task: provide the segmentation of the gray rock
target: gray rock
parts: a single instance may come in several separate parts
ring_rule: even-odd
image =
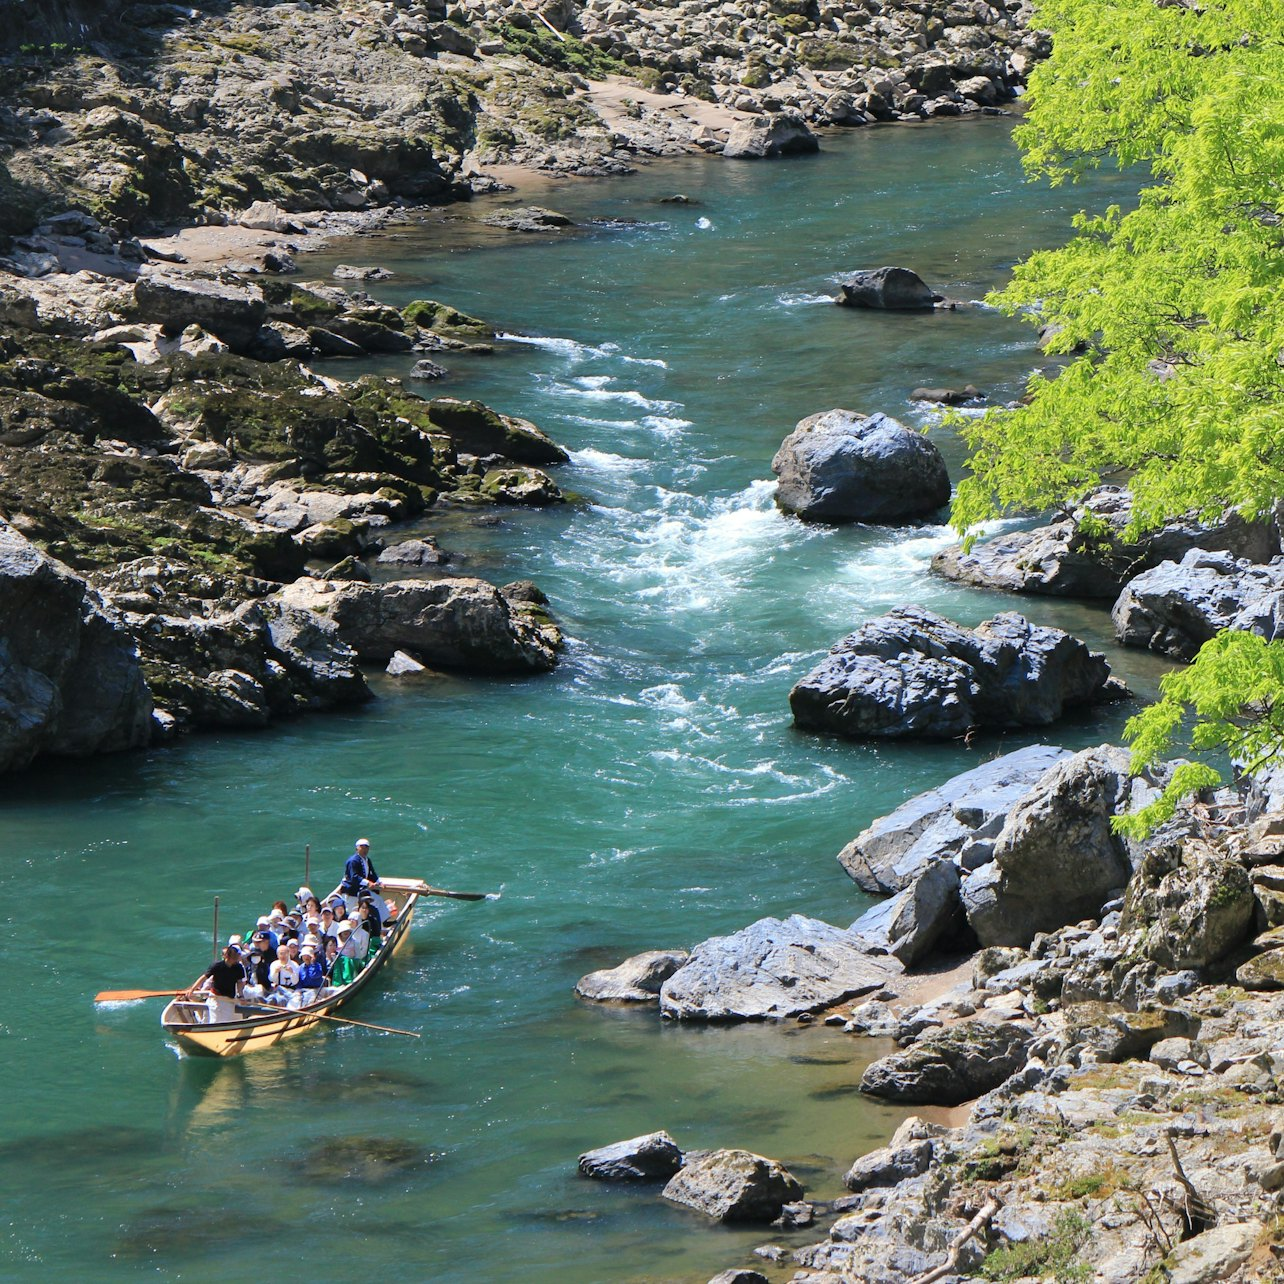
[[[876,990],[902,971],[891,959],[870,957],[851,932],[796,914],[785,920],[765,918],[730,936],[712,938],[695,947],[688,961],[661,987],[661,1011],[665,1017],[717,1021],[779,1019],[817,1011],[856,996]]]
[[[134,285],[136,319],[159,324],[176,334],[194,323],[215,335],[237,351],[244,351],[251,347],[267,319],[267,306],[262,292],[257,286],[237,280],[226,280],[145,269]]]
[[[320,581],[304,578],[281,590],[277,596],[284,602],[321,614],[333,622],[340,636],[363,660],[385,662],[398,650],[406,650],[433,666],[488,672],[538,672],[553,669],[561,643],[561,633],[550,623],[537,621],[518,609],[492,585],[478,579],[404,580],[380,584]]]
[[[388,675],[396,677],[412,677],[427,672],[427,667],[406,652],[398,650],[392,655],[387,664],[385,671]]]
[[[346,280],[377,281],[389,279],[395,274],[389,270],[378,266],[359,266],[340,264],[333,269],[332,275],[335,279]]]
[[[1051,768],[1013,807],[996,842],[994,862],[966,879],[962,894],[968,920],[982,945],[1027,945],[1037,932],[1049,931],[1097,913],[1111,892],[1126,885],[1132,872],[1125,848],[1110,826],[1111,817],[1127,795],[1129,755],[1121,749],[1105,746],[1079,753]]]
[[[959,896],[960,877],[957,867],[949,861],[938,861],[925,867],[910,885],[887,901],[872,908],[850,927],[852,934],[861,938],[872,951],[892,954],[907,968],[929,954],[941,939],[962,923],[962,908]]]
[[[1191,659],[1203,644],[1224,629],[1250,631],[1272,639],[1284,630],[1284,558],[1277,558],[1263,567],[1226,553],[1192,550],[1179,563],[1165,562],[1129,581],[1111,611],[1118,638],[1126,645],[1143,647],[1182,659]]]
[[[580,978],[575,987],[576,994],[585,999],[602,1002],[653,1003],[657,1001],[662,985],[690,958],[687,950],[654,950],[632,956],[614,968],[595,971]]]
[[[884,414],[863,416],[849,410],[836,409],[806,417],[785,439],[772,461],[772,469],[779,479],[775,500],[780,509],[808,521],[847,522],[896,522],[933,513],[950,499],[950,481],[940,450],[925,437]]]
[[[862,1076],[861,1090],[873,1096],[908,1103],[955,1105],[972,1099],[996,1088],[1025,1064],[1027,1052],[1033,1038],[1031,1031],[1014,1022],[996,1023],[975,1019],[931,1033],[910,1048],[873,1062]]]
[[[1120,927],[1121,933],[1136,934],[1143,955],[1166,969],[1202,968],[1222,960],[1248,939],[1252,929],[1256,904],[1249,876],[1240,863],[1195,838],[1150,848],[1129,885]]]
[[[941,860],[957,861],[965,868],[973,868],[991,859],[993,843],[1014,803],[1051,767],[1071,756],[1069,749],[1036,744],[999,757],[951,778],[940,786],[913,797],[863,831],[838,854],[838,861],[860,887],[874,894],[899,892],[928,865]]]
[[[563,463],[569,460],[568,454],[530,421],[498,413],[481,402],[441,397],[429,401],[429,414],[434,427],[450,437],[457,450],[482,457],[495,454],[517,463],[536,465]]]
[[[21,768],[41,754],[81,756],[138,747],[149,742],[152,724],[152,698],[144,680],[137,647],[116,613],[65,566],[40,551],[8,523],[0,519],[0,772]]]
[[[408,377],[415,380],[428,381],[435,381],[447,376],[449,372],[447,369],[427,359],[419,359],[411,369]]]
[[[1185,1040],[1198,1028],[1186,1012],[1176,1009],[1155,1008],[1139,1011],[1131,1011],[1112,1003],[1075,1003],[1064,1006],[1066,1039],[1069,1043],[1089,1047],[1100,1061],[1116,1063],[1150,1057],[1152,1049],[1163,1043]]]
[[[736,159],[761,159],[793,154],[813,153],[819,151],[819,141],[799,113],[791,110],[756,116],[746,121],[740,121],[732,126],[722,153],[724,157]]]
[[[734,1268],[720,1272],[709,1280],[707,1284],[769,1284],[768,1278],[757,1271],[746,1268]]]
[[[1237,983],[1249,991],[1270,991],[1284,989],[1284,947],[1265,951],[1240,965],[1235,974]]]
[[[909,400],[929,402],[952,406],[963,405],[985,399],[985,394],[970,383],[961,389],[946,387],[918,387],[911,391]]]
[[[683,1162],[682,1152],[667,1132],[660,1131],[619,1142],[581,1154],[577,1163],[580,1173],[587,1177],[605,1181],[632,1181],[667,1180],[680,1170]]]
[[[573,220],[567,216],[551,209],[535,206],[529,206],[516,209],[498,211],[480,220],[489,226],[515,231],[533,233],[566,228],[574,226]]]
[[[742,1150],[718,1150],[687,1155],[685,1165],[664,1187],[663,1197],[675,1203],[691,1207],[723,1223],[768,1223],[778,1219],[785,1204],[799,1200],[804,1192],[799,1182],[776,1161]]]
[[[940,299],[913,270],[892,266],[858,272],[841,285],[841,293],[836,302],[842,305],[863,308],[897,310],[931,310]]]
[[[1168,1284],[1212,1284],[1237,1278],[1236,1272],[1248,1261],[1263,1234],[1264,1226],[1259,1220],[1215,1226],[1175,1246],[1165,1260],[1164,1265]]]
[[[385,548],[378,556],[377,562],[382,565],[409,566],[419,566],[440,565],[448,560],[448,555],[441,551],[433,540],[426,538],[419,538],[403,541]]]
[[[1030,530],[1004,533],[975,545],[965,554],[960,544],[937,553],[932,560],[933,571],[947,578],[979,587],[1039,595],[1115,598],[1130,578],[1167,560],[1179,560],[1194,548],[1225,550],[1263,562],[1279,550],[1278,539],[1266,523],[1248,523],[1233,513],[1211,526],[1183,517],[1158,530],[1127,541],[1122,535],[1132,516],[1132,497],[1124,487],[1104,486],[1096,488],[1073,513],[1063,514],[1049,524]],[[1091,515],[1092,531],[1084,531],[1083,520]]]
[[[861,738],[954,739],[974,729],[1048,725],[1069,707],[1116,699],[1125,689],[1111,678],[1105,658],[1062,630],[1034,625],[1017,613],[1001,613],[970,631],[919,607],[898,607],[838,642],[825,660],[791,690],[789,700],[799,728]]]
[[[897,1185],[902,1181],[921,1175],[929,1169],[933,1154],[933,1146],[931,1140],[919,1140],[906,1145],[876,1150],[855,1161],[844,1177],[844,1185],[850,1191],[857,1193],[871,1188]]]

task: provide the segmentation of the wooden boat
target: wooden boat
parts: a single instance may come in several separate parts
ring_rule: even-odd
[[[350,983],[331,992],[327,997],[305,1007],[265,1010],[236,1004],[237,1017],[229,1021],[208,1022],[209,1010],[205,1002],[177,997],[168,1004],[160,1017],[163,1028],[175,1038],[182,1051],[202,1056],[229,1057],[264,1049],[308,1031],[334,1013],[363,990],[406,940],[417,901],[427,888],[417,879],[382,879],[383,895],[396,907],[396,914],[386,920],[382,945]]]

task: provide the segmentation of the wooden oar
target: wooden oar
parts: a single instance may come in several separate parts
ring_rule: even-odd
[[[495,900],[500,899],[500,893],[461,892],[435,888],[420,880],[386,878],[381,880],[383,886],[395,891],[413,891],[423,895],[431,895],[470,901]]]
[[[299,1013],[304,1014],[320,1019],[411,1037],[420,1038],[420,1033],[319,1013],[309,1013],[304,1009],[293,1009],[239,1002],[235,1005],[238,1010],[243,1009],[270,1013],[278,1016]]]
[[[156,997],[166,997],[173,998],[185,991],[173,990],[120,990],[99,992],[94,999],[94,1003],[107,1002],[122,1002],[138,1000]]]

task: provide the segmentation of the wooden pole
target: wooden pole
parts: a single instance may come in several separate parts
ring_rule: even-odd
[[[310,1013],[314,1018],[410,1037],[421,1038],[420,1033],[321,1013]],[[296,1012],[306,1013],[306,1009],[292,1009],[240,1002],[238,1007],[279,1015],[291,1015]]]
[[[310,843],[305,846],[305,874],[304,885],[310,888]]]
[[[219,897],[215,896],[214,900],[213,915],[213,961],[217,962],[220,956],[219,943],[219,931],[218,927],[219,913]]]

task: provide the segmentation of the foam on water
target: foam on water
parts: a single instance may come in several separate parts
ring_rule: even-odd
[[[628,355],[623,352],[619,344],[611,342],[595,345],[564,337],[532,335],[501,332],[496,336],[500,341],[531,346],[579,360],[614,360],[627,364],[667,369],[669,364],[661,359]]]

